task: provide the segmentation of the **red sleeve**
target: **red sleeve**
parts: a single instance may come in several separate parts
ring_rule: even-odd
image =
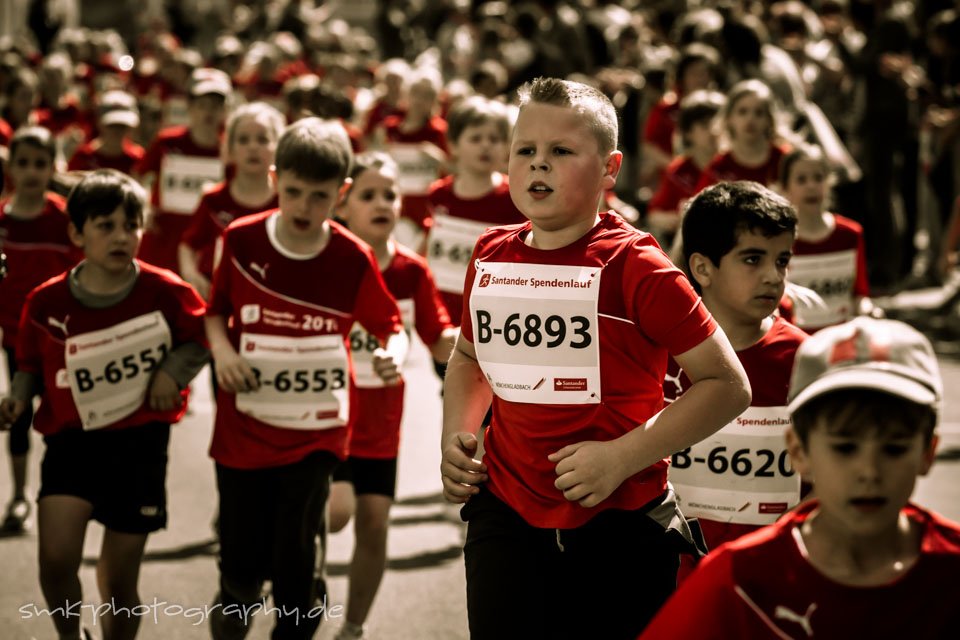
[[[674,169],[668,167],[660,181],[658,189],[648,204],[648,211],[679,211],[679,207],[681,200],[686,196],[676,185],[673,179]]]
[[[233,259],[229,231],[224,234],[221,243],[221,254],[219,263],[214,270],[207,308],[207,315],[229,317],[232,312],[232,304],[230,299],[231,275],[234,270],[232,264]]]
[[[866,255],[864,236],[862,232],[858,234],[857,245],[857,255],[856,278],[854,286],[854,293],[858,296],[868,297],[870,293]]]
[[[155,139],[146,152],[142,159],[134,166],[134,173],[141,176],[151,173],[155,173],[159,174],[162,159],[165,154],[166,149],[159,139]]]
[[[470,311],[470,300],[476,275],[476,263],[483,237],[483,235],[474,247],[474,251],[468,264],[464,287],[462,312],[460,330],[461,337],[473,343],[472,324],[472,319]]]
[[[637,244],[633,250],[637,252],[635,258],[628,261],[624,271],[624,298],[628,309],[632,311],[632,319],[651,340],[667,349],[671,355],[681,354],[696,346],[713,334],[717,325],[684,274],[674,266],[663,252],[656,248]]]
[[[42,377],[42,353],[41,349],[42,333],[41,325],[35,319],[35,295],[38,289],[34,289],[28,296],[23,308],[19,325],[15,353],[17,366],[16,370]]]
[[[644,131],[644,140],[659,148],[669,155],[673,155],[673,144],[672,140],[674,129],[673,123],[669,118],[668,112],[662,100],[656,104],[651,110],[646,121]]]
[[[354,310],[354,319],[358,322],[371,334],[375,336],[383,342],[391,335],[403,330],[403,325],[396,302],[388,290],[380,272],[371,255],[369,267],[363,277],[356,300],[356,306]]]
[[[734,590],[732,554],[722,549],[709,555],[680,587],[661,609],[637,640],[672,640],[680,638],[695,638],[699,640],[722,640],[726,638],[738,637],[734,612],[741,606]]]
[[[694,190],[694,194],[697,194],[704,189],[717,183],[718,181],[714,173],[712,161],[703,171],[699,180],[698,181]]]
[[[204,194],[201,198],[194,213],[192,214],[189,225],[181,237],[181,242],[196,251],[213,243],[220,231],[211,220],[212,211],[209,202],[209,194]]]
[[[193,287],[184,282],[175,290],[178,303],[178,313],[176,319],[176,325],[173,329],[173,333],[175,344],[182,344],[194,342],[208,347],[204,325],[205,303]]]
[[[84,147],[79,147],[70,159],[67,167],[68,171],[83,171],[88,169],[88,155],[84,151]]]
[[[418,334],[426,346],[431,346],[438,340],[444,329],[453,326],[448,312],[442,300],[429,268],[425,267],[422,272],[415,295],[415,326]]]

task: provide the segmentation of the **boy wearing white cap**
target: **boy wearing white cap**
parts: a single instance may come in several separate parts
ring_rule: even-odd
[[[709,556],[662,609],[640,638],[754,638],[953,637],[960,625],[960,586],[955,579],[960,567],[960,526],[908,501],[918,476],[929,472],[938,440],[934,433],[943,386],[932,347],[922,335],[904,323],[863,317],[821,331],[803,343],[796,355],[789,405],[793,426],[786,437],[794,468],[815,485],[816,499],[805,503],[775,524],[723,546]]]
[[[108,168],[117,170],[132,176],[134,166],[144,158],[145,150],[130,139],[131,133],[139,127],[140,119],[136,99],[129,93],[119,90],[106,91],[101,97],[98,108],[99,136],[78,148],[68,163],[68,171],[89,171]]]
[[[147,219],[139,256],[141,260],[176,272],[178,268],[178,246],[204,191],[204,187],[223,181],[224,167],[220,155],[220,136],[226,113],[226,102],[232,91],[231,81],[224,72],[210,68],[199,68],[192,73],[188,108],[189,124],[185,126],[173,126],[162,130],[149,148],[145,157],[136,169],[143,183],[152,183],[151,196],[152,211]]]

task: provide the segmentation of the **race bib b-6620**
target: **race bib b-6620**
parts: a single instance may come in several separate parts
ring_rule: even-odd
[[[541,404],[593,404],[601,402],[598,309],[601,267],[483,262],[478,264],[470,300],[475,347],[480,365],[494,393],[503,400]]]
[[[131,415],[143,404],[153,373],[171,350],[171,333],[162,312],[156,311],[126,321],[105,329],[69,337],[65,343],[65,361],[68,383],[84,429],[91,430],[103,428]]]
[[[236,406],[239,411],[269,425],[282,428],[311,430],[345,426],[348,420],[350,379],[348,356],[342,336],[338,334],[298,337],[243,333],[240,340],[240,353],[253,369],[259,383],[259,390],[236,394]]]

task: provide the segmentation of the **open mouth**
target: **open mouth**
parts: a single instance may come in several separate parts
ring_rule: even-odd
[[[854,508],[860,511],[867,512],[871,512],[879,510],[886,506],[888,500],[883,497],[874,497],[862,497],[854,498],[849,501]]]
[[[539,196],[544,197],[548,195],[554,191],[551,188],[545,184],[541,182],[537,182],[530,185],[528,192],[535,196]]]
[[[310,227],[310,220],[298,219],[294,218],[292,222],[295,228],[301,231],[307,231]]]
[[[388,216],[377,216],[371,220],[371,223],[375,225],[386,225],[392,223],[392,217]]]

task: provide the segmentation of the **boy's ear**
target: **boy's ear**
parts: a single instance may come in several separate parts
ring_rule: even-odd
[[[78,230],[72,221],[68,223],[68,235],[72,243],[79,249],[83,249],[84,245],[82,233]]]
[[[926,476],[929,472],[934,462],[939,441],[939,435],[933,435],[929,444],[924,452],[923,457],[922,464],[919,476]]]
[[[715,268],[711,260],[706,256],[700,253],[695,253],[690,256],[688,267],[690,273],[702,289],[706,288],[710,285],[713,273]]]
[[[813,480],[807,453],[804,445],[796,431],[792,427],[787,430],[785,438],[786,438],[787,451],[790,457],[792,467],[804,481],[812,482]]]
[[[623,156],[622,152],[616,150],[609,153],[606,159],[604,168],[603,185],[605,191],[613,188],[622,165]]]
[[[276,192],[278,183],[278,175],[276,169],[276,165],[272,164],[268,171],[268,178],[272,189]]]

